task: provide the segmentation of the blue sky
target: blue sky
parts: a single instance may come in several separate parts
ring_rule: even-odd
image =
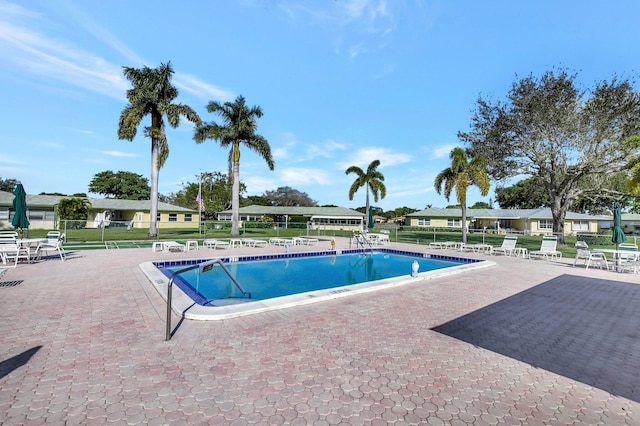
[[[258,121],[258,132],[269,141],[276,164],[271,172],[264,161],[249,150],[242,151],[240,174],[252,196],[287,185],[304,192],[319,203],[356,208],[365,204],[364,188],[350,202],[347,191],[356,176],[343,173],[352,164],[365,169],[372,160],[380,159],[388,196],[374,204],[386,210],[404,206],[421,209],[429,204],[439,208],[456,202],[454,195],[449,203],[433,189],[434,176],[449,165],[449,151],[460,144],[456,133],[467,130],[478,95],[494,100],[503,100],[513,82],[532,73],[537,76],[556,67],[580,73],[578,81],[587,87],[616,75],[634,79],[639,71],[640,1],[627,0],[605,3],[598,1],[539,1],[299,0],[193,1],[72,0],[0,2],[0,109],[1,123],[0,177],[20,179],[29,194],[44,192],[84,193],[94,175],[105,170],[123,170],[150,176],[150,144],[141,127],[134,142],[117,139],[117,128],[129,83],[122,75],[122,66],[151,67],[170,61],[175,71],[173,82],[181,93],[177,100],[194,108],[206,122],[219,119],[205,110],[209,100],[227,102],[243,94],[248,104],[261,106],[265,115]],[[167,132],[170,148],[169,159],[160,172],[160,193],[179,191],[183,182],[196,182],[198,172],[227,170],[227,153],[214,141],[195,144],[192,124],[187,122]],[[473,188],[469,193],[469,205],[492,198],[495,181],[489,196],[483,198]]]

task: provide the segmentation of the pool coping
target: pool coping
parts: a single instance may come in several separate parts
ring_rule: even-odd
[[[181,317],[186,319],[210,321],[222,320],[325,301],[357,294],[424,281],[496,265],[494,261],[465,258],[458,256],[449,256],[437,254],[416,252],[383,248],[375,248],[374,252],[400,254],[433,259],[466,262],[461,265],[425,272],[419,272],[416,277],[409,275],[367,282],[344,287],[326,289],[256,301],[220,306],[205,306],[197,304],[177,285],[172,285],[172,311]],[[150,261],[139,264],[140,269],[166,302],[169,279],[157,266],[191,265],[215,259],[232,262],[256,260],[266,260],[288,258],[295,258],[324,255],[334,255],[358,253],[363,250],[339,250],[337,251],[318,251],[298,253],[278,254],[269,254],[253,256],[221,256],[204,258],[184,259],[173,261]]]

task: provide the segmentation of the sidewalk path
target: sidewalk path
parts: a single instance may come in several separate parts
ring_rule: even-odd
[[[132,249],[71,252],[66,263],[54,258],[8,270],[0,281],[21,283],[0,289],[0,425],[205,424],[321,424],[479,424],[640,424],[640,275],[571,267],[572,258],[559,263],[495,256],[496,267],[318,303],[222,321],[183,321],[170,342],[164,341],[166,305],[138,268],[143,261],[211,256],[215,252],[202,248],[196,253],[152,253],[150,249]],[[268,251],[284,252],[284,247],[234,249],[234,253]],[[429,252],[425,247],[394,245]],[[316,250],[314,246],[291,249]]]

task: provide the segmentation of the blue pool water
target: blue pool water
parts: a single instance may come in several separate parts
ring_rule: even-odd
[[[179,275],[175,283],[197,303],[201,305],[207,305],[217,300],[255,301],[325,289],[349,286],[360,283],[410,275],[413,261],[419,261],[419,272],[423,272],[460,265],[466,262],[425,258],[420,255],[412,256],[382,252],[364,253],[290,258],[224,263],[246,292],[251,294],[250,300],[237,288],[218,264],[204,274],[200,268]],[[180,266],[160,267],[167,277],[177,270],[184,268],[184,264]]]

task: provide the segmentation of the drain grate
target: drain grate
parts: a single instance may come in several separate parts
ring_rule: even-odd
[[[22,283],[24,281],[22,280],[17,280],[19,281],[14,281],[0,282],[0,287],[11,287],[16,286]]]

